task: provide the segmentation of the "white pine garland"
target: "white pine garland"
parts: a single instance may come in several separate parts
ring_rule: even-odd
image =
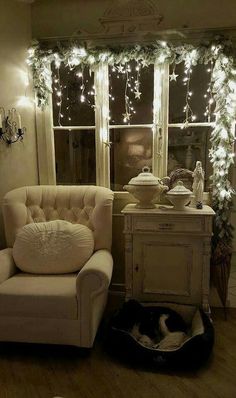
[[[49,94],[52,90],[52,79],[50,65],[53,61],[58,68],[62,62],[72,68],[82,65],[88,65],[92,69],[95,64],[106,61],[109,65],[124,64],[134,59],[140,61],[142,65],[167,62],[177,64],[183,62],[187,70],[198,63],[207,64],[211,61],[214,65],[211,77],[213,95],[216,105],[216,117],[215,126],[211,134],[211,141],[212,145],[209,156],[213,166],[212,185],[213,206],[216,212],[215,223],[215,231],[219,238],[225,240],[230,246],[232,238],[232,227],[229,221],[233,190],[228,179],[229,168],[234,162],[233,146],[234,142],[234,127],[236,112],[236,70],[234,50],[230,42],[226,40],[218,40],[214,43],[195,47],[189,44],[176,46],[159,41],[150,46],[136,46],[132,48],[112,49],[87,49],[74,45],[68,45],[64,48],[60,46],[54,51],[41,49],[36,41],[29,50],[28,63],[32,69],[35,90],[37,95],[38,104],[42,109],[47,103]]]

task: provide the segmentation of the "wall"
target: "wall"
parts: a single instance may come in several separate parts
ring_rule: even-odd
[[[38,176],[35,127],[35,118],[33,96],[30,86],[26,88],[27,74],[27,66],[25,62],[27,52],[31,39],[31,9],[29,4],[18,3],[12,0],[0,0],[0,101],[0,105],[7,109],[14,107],[21,112],[22,125],[26,127],[27,131],[23,142],[16,143],[9,147],[4,143],[0,141],[0,199],[1,201],[5,193],[12,189],[25,185],[34,185],[38,183]],[[0,213],[0,247],[4,247],[4,239],[2,215]],[[30,98],[26,101],[22,101],[22,97],[26,94]]]
[[[58,0],[38,0],[33,5],[32,11],[33,31],[33,36],[37,38],[59,36],[70,36],[80,29],[91,31],[96,31],[101,27],[99,20],[103,15],[106,9],[119,3],[128,4],[128,0]],[[222,5],[222,0],[187,0],[157,0],[152,1],[157,7],[158,13],[164,17],[159,26],[160,30],[179,29],[185,27],[193,29],[198,29],[235,26],[235,0],[228,0]],[[143,3],[145,2],[140,0],[139,2]]]

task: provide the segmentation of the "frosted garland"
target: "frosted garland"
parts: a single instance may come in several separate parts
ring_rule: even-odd
[[[234,141],[234,125],[236,113],[236,69],[234,51],[231,44],[228,40],[219,39],[212,44],[194,46],[189,44],[177,46],[161,41],[149,46],[136,46],[132,48],[112,49],[86,49],[75,46],[60,47],[55,51],[42,49],[36,41],[29,50],[28,64],[32,67],[34,86],[37,96],[38,104],[42,109],[47,103],[48,97],[52,90],[52,79],[50,65],[53,61],[58,69],[61,62],[73,69],[74,67],[86,65],[92,70],[102,62],[117,68],[117,64],[125,71],[128,63],[133,60],[143,67],[156,63],[162,64],[166,62],[174,65],[173,72],[169,80],[176,80],[175,65],[184,62],[186,75],[185,80],[187,90],[186,92],[185,119],[182,126],[186,128],[189,122],[195,120],[195,116],[190,108],[189,101],[192,94],[189,86],[192,67],[200,63],[207,65],[211,62],[211,80],[209,90],[209,95],[204,96],[208,100],[206,116],[210,119],[211,107],[215,101],[215,125],[211,134],[212,147],[209,154],[213,167],[212,186],[213,206],[216,211],[215,229],[220,239],[224,238],[227,243],[231,244],[232,228],[229,221],[229,213],[232,202],[232,195],[233,191],[228,178],[229,167],[234,163],[233,145]],[[138,96],[141,96],[138,83],[134,88]]]
[[[232,205],[232,196],[233,190],[228,179],[228,174],[230,166],[234,163],[234,156],[233,148],[235,137],[236,96],[236,76],[235,61],[232,56],[227,58],[222,52],[216,60],[212,75],[212,91],[216,105],[215,114],[216,118],[215,122],[215,126],[211,134],[211,138],[212,146],[209,154],[213,167],[212,184],[213,206],[216,210],[215,227],[220,240],[222,237],[230,245],[232,236],[232,228],[229,221],[230,213],[230,209]]]

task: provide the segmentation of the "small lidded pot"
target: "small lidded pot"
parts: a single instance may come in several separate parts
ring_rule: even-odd
[[[168,189],[168,187],[162,184],[161,180],[153,175],[150,171],[150,167],[146,166],[142,168],[142,172],[138,176],[131,179],[128,184],[122,187],[130,193],[139,201],[136,205],[137,208],[155,208],[155,203],[151,203],[163,192],[166,192]]]
[[[181,180],[179,180],[174,188],[172,188],[168,193],[167,191],[166,196],[168,199],[173,205],[174,206],[174,210],[178,210],[182,211],[186,209],[186,206],[190,201],[193,192],[186,188]]]

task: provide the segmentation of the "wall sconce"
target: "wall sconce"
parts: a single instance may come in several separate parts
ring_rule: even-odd
[[[10,145],[18,141],[22,141],[26,128],[21,126],[21,117],[19,113],[17,112],[15,108],[13,108],[7,111],[7,114],[3,107],[0,107],[0,140],[2,140],[8,144],[9,145]]]

